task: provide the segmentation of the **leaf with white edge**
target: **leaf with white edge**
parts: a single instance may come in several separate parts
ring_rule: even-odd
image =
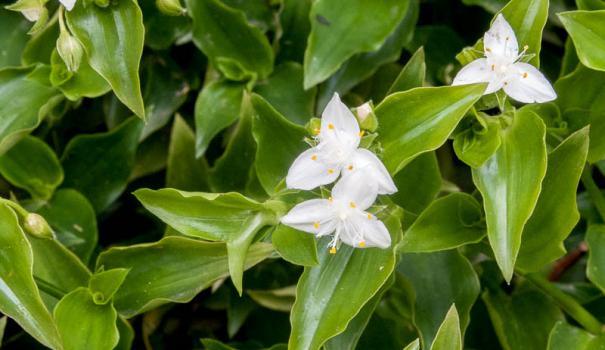
[[[114,305],[121,315],[129,318],[169,302],[176,302],[183,303],[188,302],[201,291],[210,286],[219,279],[229,276],[227,252],[225,243],[206,242],[195,239],[174,236],[165,238],[155,243],[148,243],[124,247],[111,248],[100,255],[96,266],[107,269],[122,268],[130,269],[123,283],[114,296]],[[273,250],[270,244],[258,243],[251,246],[246,257],[245,268],[249,268],[268,257]]]
[[[391,247],[387,249],[372,248],[360,249],[344,245],[333,256],[326,247],[330,239],[326,238],[319,240],[319,245],[326,248],[319,250],[319,266],[306,267],[298,283],[296,299],[290,317],[292,328],[289,343],[289,349],[319,349],[327,340],[344,331],[351,320],[371,298],[375,295],[391,274],[394,268],[395,260],[394,248],[400,237],[401,231],[400,225],[401,209],[391,209],[386,217],[385,224],[389,230],[393,242]]]
[[[557,14],[574,43],[579,59],[586,67],[597,70],[605,71],[605,9],[598,11],[572,11],[559,13]]]
[[[420,340],[418,337],[417,339],[413,341],[404,348],[403,350],[420,350]]]
[[[166,186],[168,187],[191,191],[208,189],[208,166],[205,158],[195,158],[195,134],[184,119],[180,115],[176,115],[174,120],[170,137],[170,142],[167,159],[166,180]]]
[[[77,1],[75,7],[70,11],[66,12],[67,24],[72,32],[82,44],[89,58],[90,65],[110,84],[117,97],[141,119],[145,119],[145,113],[139,78],[139,66],[143,50],[144,36],[145,32],[140,8],[135,0],[125,0],[109,4],[105,9],[95,5],[86,5],[85,1]]]
[[[546,173],[547,160],[545,138],[545,126],[541,119],[534,113],[530,111],[518,110],[513,119],[513,124],[501,132],[502,144],[493,156],[479,168],[473,170],[473,180],[482,195],[486,218],[488,238],[498,264],[506,280],[510,281],[513,275],[515,263],[521,244],[523,230],[537,203],[541,188],[542,181]]]
[[[592,350],[603,349],[605,346],[605,335],[594,335],[582,329],[570,325],[563,321],[559,321],[555,325],[549,335],[547,350]]]
[[[418,155],[438,148],[443,144],[465,114],[482,95],[485,88],[485,84],[475,85],[418,88],[389,95],[376,107],[375,112],[379,122],[378,140],[384,148],[383,159],[386,167],[392,174],[396,173]]]
[[[518,269],[531,272],[539,271],[545,265],[564,255],[565,251],[563,242],[576,225],[580,218],[576,201],[578,183],[584,167],[589,145],[589,131],[586,127],[574,133],[548,154],[547,169],[542,185],[542,189],[535,208],[523,230],[522,241],[517,262]]]
[[[420,47],[410,58],[402,69],[397,77],[389,89],[386,95],[396,92],[405,91],[414,88],[423,86],[426,74],[426,70],[425,55],[423,47]]]
[[[433,350],[462,350],[463,341],[460,329],[460,324],[458,315],[455,304],[449,309],[443,322],[439,328],[430,349]]]

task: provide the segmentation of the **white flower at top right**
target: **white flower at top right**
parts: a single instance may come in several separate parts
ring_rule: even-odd
[[[523,103],[546,102],[554,100],[557,96],[551,84],[538,69],[528,63],[518,62],[526,52],[527,46],[519,53],[518,43],[513,30],[502,14],[499,14],[488,31],[484,35],[484,50],[485,58],[480,58],[463,67],[454,78],[452,85],[459,85],[479,83],[489,83],[484,94],[493,93],[501,89],[513,99]]]

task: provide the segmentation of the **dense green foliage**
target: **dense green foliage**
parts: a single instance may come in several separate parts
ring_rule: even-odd
[[[0,341],[5,349],[331,349],[529,349],[572,350],[605,348],[605,97],[605,1],[597,0],[463,0],[76,0],[73,9],[69,0],[0,0],[0,313]],[[332,179],[304,192],[286,181],[299,154],[325,147],[326,114],[338,97],[351,109],[362,131],[355,129],[354,154],[375,155],[398,190],[382,192],[362,216],[383,223],[385,248],[362,239],[357,246],[342,238],[318,237],[296,229],[283,218],[301,203],[333,203]],[[480,80],[467,81],[470,69]],[[372,238],[369,227],[359,237]]]

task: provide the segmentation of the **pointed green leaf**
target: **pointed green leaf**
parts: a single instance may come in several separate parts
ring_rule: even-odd
[[[318,264],[317,249],[317,244],[314,236],[308,233],[296,230],[288,226],[279,224],[276,228],[272,235],[272,243],[276,250],[283,259],[293,264],[305,266],[313,266]]]
[[[93,300],[93,296],[89,290],[85,288],[78,288],[65,296],[57,305],[54,312],[57,326],[64,341],[64,350],[71,350],[87,349],[98,350],[111,350],[118,344],[119,338],[119,332],[116,325],[117,317],[117,313],[113,305],[109,304],[102,305],[96,304]]]
[[[217,280],[229,276],[226,245],[222,243],[206,242],[188,238],[175,236],[165,238],[158,242],[135,245],[127,247],[112,248],[100,255],[97,265],[106,269],[125,268],[130,270],[123,283],[114,296],[114,305],[123,317],[131,317],[169,302],[189,302],[194,296]],[[249,268],[266,258],[272,252],[272,248],[269,244],[258,243],[251,246],[246,257],[245,268]]]
[[[548,18],[549,0],[511,0],[500,12],[510,24],[515,33],[520,50],[526,45],[528,46],[527,54],[536,54],[529,62],[539,67],[540,57],[540,53],[542,38],[542,32]]]
[[[289,342],[289,349],[319,349],[327,340],[344,331],[351,320],[378,291],[388,278],[394,269],[395,259],[394,248],[400,236],[400,223],[401,209],[393,209],[385,223],[391,235],[393,243],[391,247],[387,249],[371,248],[367,249],[358,249],[343,245],[334,255],[329,253],[327,248],[320,249],[318,266],[306,267],[298,283],[296,300],[291,313],[291,321],[292,329]],[[327,247],[330,238],[323,238],[319,242],[320,247]]]
[[[413,341],[404,348],[403,350],[420,350],[420,340],[418,337],[417,339]]]
[[[98,305],[104,305],[110,302],[117,291],[124,281],[129,271],[128,269],[122,268],[118,268],[114,269],[108,270],[98,272],[91,276],[88,286],[89,290],[92,294],[94,303]]]
[[[0,311],[14,320],[26,331],[37,340],[49,347],[57,349],[61,347],[61,341],[53,320],[49,312],[42,301],[33,277],[33,256],[31,247],[25,237],[24,233],[20,227],[16,214],[5,205],[0,205],[0,282],[3,286],[0,290]]]
[[[21,66],[21,54],[29,38],[28,37],[27,33],[31,24],[23,17],[23,15],[17,12],[10,11],[2,7],[0,10],[0,40],[3,44],[3,49],[0,53],[0,68],[12,66]]]
[[[586,270],[586,274],[589,280],[592,282],[603,291],[605,291],[605,275],[604,271],[605,263],[605,225],[590,225],[586,234],[586,239],[589,249],[589,255]]]
[[[230,80],[261,79],[269,75],[273,67],[273,53],[268,40],[258,28],[248,24],[244,12],[231,8],[217,0],[186,0],[188,13],[193,19],[193,41],[208,57],[213,66],[217,68]]]
[[[598,11],[572,11],[559,13],[557,14],[574,43],[580,61],[587,67],[597,70],[605,71],[605,9]]]
[[[84,52],[81,64],[76,72],[70,72],[62,59],[55,48],[51,54],[51,74],[50,79],[52,84],[58,88],[67,98],[73,101],[77,101],[83,97],[90,97],[92,98],[100,96],[110,91],[111,87],[104,78],[95,71],[90,65],[88,58]]]
[[[562,256],[565,252],[563,242],[578,222],[580,217],[576,202],[576,193],[588,150],[588,128],[583,128],[570,136],[548,155],[547,170],[536,206],[523,231],[522,242],[517,264],[520,269],[528,271],[538,271],[545,265]]]
[[[514,117],[513,124],[501,132],[502,142],[500,147],[492,157],[479,168],[473,170],[473,180],[483,197],[483,203],[486,215],[488,238],[498,264],[506,280],[510,281],[513,275],[515,263],[521,244],[521,238],[524,227],[535,207],[540,193],[541,184],[546,172],[546,161],[545,126],[541,119],[531,111],[518,110]]]
[[[348,58],[357,53],[377,50],[402,19],[408,6],[408,2],[391,0],[375,2],[360,0],[349,1],[339,0],[334,1],[320,0],[313,3],[310,14],[311,24],[311,32],[309,36],[304,60],[305,82],[305,88],[309,88],[323,81],[338,69]],[[379,20],[364,20],[369,17],[381,19]],[[348,9],[343,13],[342,8]]]
[[[71,140],[66,147],[61,160],[66,175],[62,187],[76,189],[88,198],[98,214],[109,206],[125,189],[134,165],[134,160],[139,137],[143,124],[134,117],[125,121],[118,127],[109,132],[86,135],[78,135]]]
[[[420,47],[410,58],[397,77],[389,89],[387,95],[395,92],[404,91],[414,88],[423,86],[426,74],[426,70],[425,55],[423,47]]]
[[[375,113],[379,121],[378,140],[384,148],[383,159],[387,168],[392,173],[396,173],[419,154],[433,150],[442,145],[471,106],[481,97],[485,87],[484,85],[465,85],[458,86],[419,88],[393,94],[384,99],[375,109]]]
[[[550,333],[547,350],[596,350],[605,348],[605,335],[594,335],[582,329],[571,326],[563,321],[559,321],[555,325]]]
[[[87,6],[84,1],[78,1],[72,10],[66,12],[67,22],[72,32],[82,44],[89,58],[90,64],[111,86],[117,97],[140,118],[145,119],[145,114],[139,79],[139,67],[142,54],[145,30],[143,24],[141,11],[136,1],[132,0],[125,0],[109,4],[105,9],[98,6]]]
[[[63,181],[63,170],[55,153],[44,141],[32,136],[26,136],[0,157],[0,173],[12,184],[17,187],[27,190],[34,198],[45,199],[49,199],[58,185]]]
[[[195,154],[195,135],[192,129],[188,126],[186,121],[181,116],[176,115],[172,128],[168,153],[166,176],[166,186],[183,190],[193,191],[198,190],[207,190],[208,186],[207,182],[208,176],[208,166],[204,158],[196,159]]]
[[[458,314],[454,303],[447,313],[443,322],[439,328],[430,349],[433,350],[462,350],[463,345],[463,341],[460,329],[460,324]]]
[[[257,144],[255,164],[256,172],[259,180],[265,190],[269,194],[273,194],[279,183],[285,179],[289,168],[298,155],[308,148],[308,145],[304,142],[304,138],[307,134],[306,129],[287,120],[259,95],[253,94],[251,98],[254,113],[252,131],[255,140]]]
[[[405,233],[399,249],[404,252],[430,252],[455,248],[466,244],[479,242],[486,234],[485,226],[482,220],[481,206],[472,196],[464,193],[454,193],[436,200],[420,215],[409,229]]]

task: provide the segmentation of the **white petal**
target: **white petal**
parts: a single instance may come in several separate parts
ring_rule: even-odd
[[[452,85],[462,85],[480,83],[486,83],[490,81],[495,74],[489,69],[486,58],[481,58],[476,60],[475,60],[470,63],[462,68],[457,74],[453,80]]]
[[[370,177],[366,180],[377,183],[377,190],[378,194],[391,194],[397,192],[397,189],[389,173],[383,164],[377,156],[367,149],[360,148],[356,150],[351,158],[351,164],[345,164],[342,171],[343,176],[348,176],[359,170],[367,170],[366,174]]]
[[[281,223],[299,230],[315,234],[318,236],[326,235],[332,233],[335,229],[337,221],[334,212],[332,204],[328,200],[322,199],[313,199],[299,204],[294,207],[284,216],[281,219]]]
[[[59,0],[68,11],[72,10],[76,2],[76,0]]]
[[[332,195],[335,201],[339,201],[347,203],[351,202],[360,210],[365,210],[373,204],[377,196],[378,186],[376,182],[368,179],[370,176],[365,169],[360,169],[347,176],[342,177],[335,185],[332,190]]]
[[[324,110],[322,114],[321,128],[319,138],[325,141],[335,140],[338,142],[351,148],[355,148],[358,146],[360,139],[360,131],[358,123],[355,117],[346,105],[342,103],[337,93],[336,92]]]
[[[498,14],[498,15],[492,24],[490,28],[484,35],[484,49],[486,57],[496,56],[509,58],[511,64],[517,58],[518,52],[518,44],[515,33],[508,22],[507,22],[502,14]]]
[[[510,72],[507,77],[506,82],[503,88],[507,95],[520,102],[527,103],[532,103],[536,102],[540,103],[554,100],[557,96],[551,84],[538,69],[531,65],[523,62],[518,62],[511,67]]]
[[[391,244],[391,238],[389,233],[384,224],[373,215],[360,211],[355,215],[350,215],[345,223],[345,229],[339,238],[345,243],[354,247],[373,247],[388,248]]]
[[[329,184],[336,180],[340,173],[340,165],[332,163],[327,161],[328,157],[325,151],[317,147],[314,147],[304,152],[297,157],[289,169],[286,179],[286,184],[288,188],[295,189],[310,190],[322,185]]]

